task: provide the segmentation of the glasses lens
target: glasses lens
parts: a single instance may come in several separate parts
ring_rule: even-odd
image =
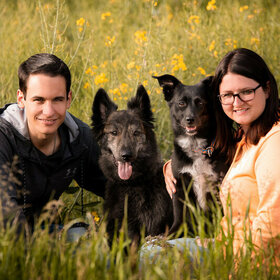
[[[244,101],[249,101],[253,99],[254,97],[254,90],[252,89],[248,89],[248,90],[240,92],[239,94],[240,98]]]

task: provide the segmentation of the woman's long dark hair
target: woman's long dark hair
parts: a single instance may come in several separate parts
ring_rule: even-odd
[[[218,97],[220,85],[224,76],[228,73],[238,74],[254,80],[258,82],[262,86],[263,90],[269,90],[269,96],[266,100],[266,105],[263,113],[253,122],[251,124],[245,136],[246,143],[256,145],[262,136],[265,136],[272,127],[279,119],[279,104],[277,84],[275,79],[263,59],[256,53],[248,49],[240,48],[229,52],[220,62],[216,69],[215,75],[212,82],[213,90],[213,104],[215,112],[217,124],[217,127],[215,148],[226,154],[229,162],[232,160],[235,152],[236,142],[240,140],[241,135],[238,130],[238,125],[234,125],[233,121],[225,115]]]

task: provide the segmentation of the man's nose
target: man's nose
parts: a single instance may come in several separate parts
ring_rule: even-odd
[[[48,115],[52,115],[54,111],[53,105],[52,102],[45,102],[44,106],[43,107],[43,114]]]

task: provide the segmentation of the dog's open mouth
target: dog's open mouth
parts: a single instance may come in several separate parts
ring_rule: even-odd
[[[123,180],[127,180],[131,177],[132,173],[132,166],[130,162],[121,162],[119,161],[117,162],[118,166],[118,173],[119,177]]]
[[[186,133],[189,134],[193,135],[194,134],[197,132],[197,127],[195,126],[186,126]]]

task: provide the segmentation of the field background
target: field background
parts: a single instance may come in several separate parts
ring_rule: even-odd
[[[168,159],[172,151],[172,135],[169,118],[169,112],[157,82],[151,76],[168,73],[174,75],[186,84],[193,84],[213,73],[220,59],[230,50],[240,47],[250,48],[263,56],[277,80],[280,81],[279,55],[280,29],[280,0],[264,0],[240,1],[226,0],[221,1],[139,0],[132,1],[126,0],[74,0],[56,1],[0,0],[0,40],[1,44],[0,67],[0,105],[16,101],[16,92],[18,88],[17,71],[19,64],[33,54],[43,52],[54,53],[69,65],[72,75],[73,102],[69,111],[90,125],[92,100],[98,88],[103,87],[120,108],[125,108],[127,100],[134,95],[138,85],[142,83],[149,93],[156,122],[156,132],[163,159]],[[52,239],[44,232],[38,232],[38,238],[34,237],[26,248],[22,240],[14,240],[12,233],[1,231],[0,242],[0,279],[172,279],[189,279],[191,270],[185,268],[186,260],[177,251],[161,260],[164,265],[148,266],[144,271],[137,268],[134,251],[126,258],[121,251],[127,244],[125,238],[110,251],[104,242],[104,228],[101,223],[99,231],[93,232],[91,242],[79,244],[79,249],[56,239]],[[229,274],[234,279],[272,279],[277,268],[273,265],[265,271],[260,263],[252,268],[249,256],[244,256],[239,267],[235,268],[233,255],[229,255],[225,262],[221,257],[221,253],[214,249],[205,264],[194,269],[198,279],[227,279]],[[80,193],[62,196],[68,212],[73,208],[72,214],[74,218],[79,216],[79,207],[74,206],[75,199],[80,200]],[[100,204],[89,209],[97,224],[102,216]],[[88,193],[84,193],[85,201],[93,205],[100,200]],[[107,261],[115,258],[115,265],[109,269],[106,266]]]

